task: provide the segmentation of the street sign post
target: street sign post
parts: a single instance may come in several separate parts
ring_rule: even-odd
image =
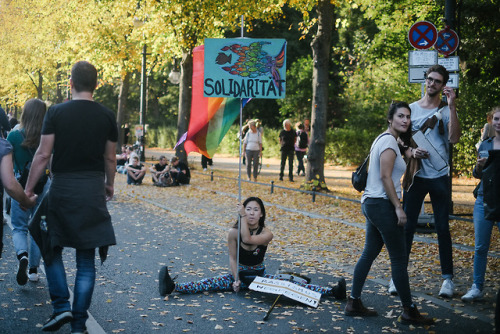
[[[438,52],[436,51],[425,50],[423,51],[409,51],[409,65],[410,67],[417,66],[426,66],[428,67],[434,65],[438,63]]]
[[[459,56],[450,56],[452,57],[442,58],[438,58],[438,64],[443,66],[444,67],[445,67],[448,72],[457,72],[460,70],[459,67]]]
[[[444,30],[439,31],[437,41],[435,46],[436,50],[442,54],[446,57],[453,53],[458,48],[459,40],[457,33],[447,26]]]
[[[429,48],[433,46],[436,42],[437,38],[437,30],[435,26],[431,23],[426,21],[419,21],[412,25],[409,31],[408,35],[408,39],[411,45],[415,48],[420,50],[424,50]]]

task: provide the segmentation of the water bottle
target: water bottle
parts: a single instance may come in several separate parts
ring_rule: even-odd
[[[40,225],[40,227],[43,232],[47,232],[48,230],[48,228],[46,220],[46,216],[41,216]]]

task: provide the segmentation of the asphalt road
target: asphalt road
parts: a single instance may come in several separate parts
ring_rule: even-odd
[[[192,295],[173,294],[166,298],[159,297],[157,275],[161,265],[168,265],[173,276],[179,274],[177,281],[189,281],[204,277],[209,277],[227,272],[226,231],[210,222],[187,220],[182,207],[172,203],[159,203],[143,200],[129,200],[126,195],[119,195],[116,200],[109,203],[109,209],[112,214],[118,245],[111,247],[108,259],[102,266],[97,265],[97,281],[90,310],[91,318],[87,323],[90,333],[234,333],[298,333],[302,332],[317,333],[327,332],[356,333],[406,332],[421,333],[493,333],[492,302],[467,305],[415,292],[415,299],[421,310],[438,319],[437,325],[427,328],[415,328],[399,323],[400,303],[398,297],[388,296],[384,282],[376,279],[368,280],[363,293],[363,301],[366,306],[374,307],[379,313],[378,317],[362,319],[343,316],[345,302],[332,299],[322,299],[318,308],[314,309],[283,298],[278,303],[267,322],[262,319],[276,297],[254,291],[235,293],[211,293]],[[0,333],[39,333],[43,324],[52,312],[45,276],[37,283],[28,282],[26,286],[18,286],[15,280],[17,265],[8,226],[4,226],[5,230],[4,242],[6,246],[0,264]],[[349,290],[352,269],[349,265],[338,267],[328,264],[319,267],[310,276],[315,284],[326,285],[335,282],[340,275],[346,277]],[[272,273],[283,267],[294,267],[293,258],[277,257],[270,248],[267,258],[267,270]],[[73,250],[65,249],[65,257],[69,283],[74,281],[75,266]],[[69,333],[71,328],[67,325],[57,333]]]

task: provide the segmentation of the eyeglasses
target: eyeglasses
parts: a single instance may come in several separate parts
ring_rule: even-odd
[[[436,85],[440,85],[444,82],[442,80],[438,80],[434,78],[430,77],[426,77],[427,82],[430,84],[435,83]]]

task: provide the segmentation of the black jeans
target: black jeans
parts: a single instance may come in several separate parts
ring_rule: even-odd
[[[378,198],[367,198],[362,205],[362,211],[366,218],[366,233],[365,244],[363,252],[355,267],[354,272],[351,294],[352,298],[359,298],[364,284],[373,262],[377,258],[385,243],[389,254],[391,266],[392,278],[402,302],[403,306],[410,306],[412,302],[407,269],[407,259],[405,247],[404,228],[397,225],[397,218],[394,207],[388,199]]]
[[[305,170],[303,158],[304,158],[306,152],[300,151],[295,151],[298,162],[298,165],[297,174],[300,174],[301,170],[305,175]]]
[[[294,150],[282,150],[281,153],[281,160],[280,175],[280,179],[282,179],[284,175],[284,171],[287,158],[288,160],[289,169],[288,174],[289,180],[293,181],[293,170]]]
[[[413,184],[408,192],[405,191],[403,197],[403,204],[404,210],[407,216],[407,222],[405,227],[406,248],[408,259],[410,255],[413,239],[423,201],[426,195],[429,193],[434,214],[435,226],[439,247],[439,252],[442,274],[443,279],[453,278],[452,242],[449,227],[449,188],[448,184],[449,180],[448,175],[433,179],[415,177]]]

